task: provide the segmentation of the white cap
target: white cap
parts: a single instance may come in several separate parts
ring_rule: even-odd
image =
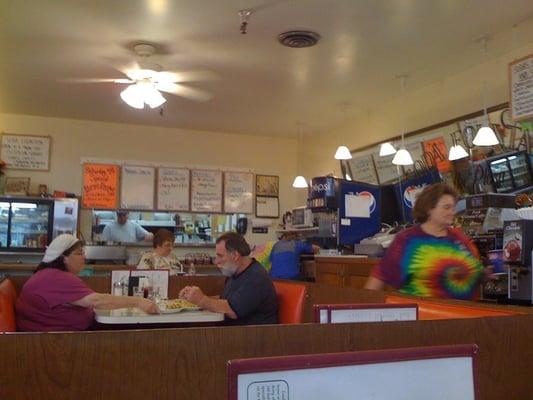
[[[69,234],[61,234],[54,239],[47,248],[43,257],[42,262],[48,263],[56,259],[61,256],[64,252],[70,248],[80,240],[73,235]]]

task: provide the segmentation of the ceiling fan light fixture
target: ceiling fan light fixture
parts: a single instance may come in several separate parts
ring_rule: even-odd
[[[125,90],[123,90],[120,94],[121,99],[127,104],[131,107],[138,109],[144,109],[144,101],[142,95],[141,90],[136,84],[128,86]]]
[[[160,92],[152,86],[148,89],[145,90],[144,95],[144,101],[151,109],[156,108],[160,106],[166,102],[166,99],[162,96]]]

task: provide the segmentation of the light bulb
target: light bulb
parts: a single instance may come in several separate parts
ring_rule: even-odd
[[[336,151],[334,158],[338,160],[345,160],[352,159],[352,156],[349,150],[346,146],[339,146]]]
[[[448,160],[452,161],[468,157],[469,155],[466,151],[461,145],[457,144],[450,148],[449,153]]]
[[[392,161],[393,164],[398,165],[413,165],[414,163],[412,158],[409,152],[403,147],[396,152],[396,153]]]
[[[396,153],[396,149],[394,147],[390,142],[385,142],[387,143],[382,143],[380,147],[379,156],[383,157],[384,156],[388,156]]]
[[[292,186],[295,188],[307,188],[308,186],[306,179],[302,176],[297,176],[294,180]]]
[[[131,107],[138,109],[144,109],[144,104],[143,97],[141,88],[136,84],[128,86],[125,90],[123,90],[120,94],[121,99]]]
[[[493,146],[499,144],[499,142],[493,130],[488,126],[482,126],[478,131],[472,143],[477,146]]]

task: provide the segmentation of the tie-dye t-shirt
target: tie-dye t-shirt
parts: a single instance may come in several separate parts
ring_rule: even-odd
[[[436,237],[426,233],[418,225],[403,231],[398,234],[380,263],[373,270],[370,275],[398,289],[401,293],[417,296],[464,299],[472,299],[477,290],[483,274],[483,267],[478,257],[477,249],[459,229],[450,228],[446,237]]]

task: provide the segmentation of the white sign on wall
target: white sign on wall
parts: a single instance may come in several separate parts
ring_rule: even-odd
[[[121,208],[127,209],[150,210],[154,208],[155,167],[123,165],[122,167],[121,179]]]
[[[251,214],[253,211],[253,197],[254,177],[254,173],[228,171],[224,173],[224,211],[228,213],[244,213]]]
[[[191,170],[191,211],[196,212],[222,212],[222,172],[215,170]]]
[[[47,136],[14,135],[4,133],[2,136],[2,145],[0,158],[6,163],[8,168],[13,169],[36,170],[49,171],[49,162],[51,138]]]
[[[527,119],[533,116],[533,54],[524,57],[509,64],[509,78],[511,114],[512,119],[516,121]]]
[[[158,167],[157,194],[157,210],[165,210],[188,211],[189,207],[190,179],[189,169]]]

